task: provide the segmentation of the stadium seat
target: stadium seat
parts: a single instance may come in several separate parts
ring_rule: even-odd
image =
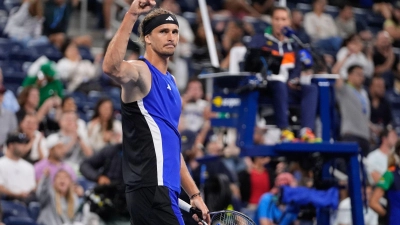
[[[383,16],[375,13],[371,11],[369,11],[366,15],[368,25],[371,27],[380,27],[382,29],[383,24],[385,20]]]
[[[26,76],[27,75],[23,72],[19,72],[15,71],[13,72],[5,71],[7,72],[3,72],[4,79],[4,83],[9,84],[17,84],[21,85]]]
[[[18,97],[19,89],[21,86],[21,84],[7,83],[5,85],[6,89],[12,91],[16,97],[17,95]]]
[[[30,218],[30,216],[27,207],[20,203],[12,201],[1,200],[1,205],[3,213],[3,218],[4,220],[8,218],[9,217],[26,218]]]
[[[197,14],[193,12],[185,12],[181,15],[189,22],[190,25],[195,25],[197,20]]]
[[[96,184],[97,183],[88,180],[85,178],[81,177],[77,179],[77,183],[86,191],[87,190],[93,189]]]
[[[94,58],[91,53],[89,48],[88,47],[80,46],[79,47],[79,51],[82,58],[82,59],[86,60],[90,60],[92,63],[94,60]]]
[[[24,48],[23,46],[17,43],[13,42],[10,47],[9,59],[11,60],[28,61],[33,61],[34,59],[34,55],[33,55],[31,50],[29,49]]]
[[[47,44],[45,45],[41,45],[32,47],[32,51],[34,52],[34,58],[35,60],[41,56],[45,56],[49,59],[56,62],[62,58],[63,57],[61,52],[54,46],[51,44]]]
[[[5,218],[3,222],[7,225],[37,225],[33,219],[28,217],[21,217],[23,218],[17,217],[7,217],[9,218]]]

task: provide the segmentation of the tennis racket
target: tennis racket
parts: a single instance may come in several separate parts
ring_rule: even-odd
[[[244,214],[236,211],[226,210],[220,210],[222,211],[209,212],[208,214],[210,215],[211,221],[210,225],[256,225],[254,221]],[[208,225],[205,221],[200,218],[202,218],[202,214],[201,210],[195,208],[191,206],[191,205],[180,199],[179,200],[179,208],[191,214],[196,214],[200,220],[204,225]]]

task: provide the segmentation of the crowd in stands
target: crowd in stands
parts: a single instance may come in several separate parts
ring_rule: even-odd
[[[125,210],[124,189],[121,170],[122,126],[120,120],[120,88],[101,71],[103,55],[91,55],[92,36],[68,36],[68,25],[74,10],[79,9],[79,0],[5,0],[0,2],[0,114],[0,187],[3,223],[7,224],[21,218],[44,225],[91,224],[100,221],[110,224],[129,224],[129,216]],[[230,70],[234,49],[266,47],[275,55],[283,58],[279,72],[269,77],[267,88],[260,93],[271,100],[266,108],[274,113],[260,113],[254,132],[254,144],[261,144],[297,141],[316,142],[320,137],[318,130],[318,86],[310,82],[312,74],[340,74],[334,86],[335,98],[333,140],[357,142],[360,147],[368,185],[365,196],[370,205],[365,211],[365,225],[398,224],[395,211],[386,211],[378,201],[385,195],[389,205],[399,200],[399,177],[400,143],[397,139],[400,132],[400,2],[377,1],[373,4],[338,1],[319,0],[287,1],[289,9],[276,7],[279,3],[272,0],[207,0],[221,70]],[[180,42],[171,61],[169,71],[174,74],[182,97],[182,112],[179,125],[182,143],[182,154],[196,182],[206,194],[204,199],[210,210],[232,209],[244,212],[261,225],[290,224],[296,221],[303,225],[315,220],[315,215],[299,217],[299,210],[278,201],[282,186],[314,188],[318,161],[311,159],[290,160],[285,158],[263,157],[239,157],[240,149],[236,145],[236,132],[230,129],[213,128],[210,121],[215,115],[211,110],[212,100],[205,93],[204,81],[197,79],[197,75],[212,71],[206,35],[196,0],[161,0],[158,5],[176,14],[180,27]],[[285,27],[290,27],[303,43],[309,43],[323,63],[307,69],[298,52],[300,47],[280,31]],[[340,203],[333,224],[352,225],[350,215],[351,204],[346,191],[340,191]],[[98,9],[102,11],[105,30],[105,47],[113,34],[110,20],[112,0],[104,0]],[[138,59],[141,47],[131,41],[126,59]],[[191,217],[185,214],[185,224],[195,224]],[[346,178],[337,183],[347,188]],[[339,163],[338,169],[345,172],[344,163]],[[94,199],[99,196],[103,202],[99,205]],[[106,199],[112,201],[114,206],[107,205]],[[301,113],[292,113],[293,106]],[[17,215],[12,209],[20,207]],[[182,199],[189,201],[187,196],[181,195]]]

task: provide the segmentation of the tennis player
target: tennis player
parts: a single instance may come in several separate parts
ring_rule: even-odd
[[[121,85],[123,140],[123,176],[126,187],[127,206],[131,216],[131,222],[135,225],[180,225],[184,224],[178,204],[178,196],[182,187],[190,197],[192,205],[202,211],[204,221],[209,222],[208,209],[200,196],[200,192],[187,169],[180,151],[180,135],[177,129],[181,110],[181,98],[174,77],[167,71],[169,58],[173,55],[179,40],[179,25],[175,15],[170,12],[160,8],[153,9],[156,4],[155,0],[134,0],[124,18],[117,32],[110,43],[105,56],[103,64],[103,71]],[[140,40],[145,46],[145,55],[138,60],[124,61],[128,40],[139,15],[148,13],[140,24]],[[198,221],[197,216],[193,218]]]

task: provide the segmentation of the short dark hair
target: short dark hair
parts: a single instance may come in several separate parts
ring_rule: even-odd
[[[291,12],[289,8],[288,7],[280,6],[276,6],[272,9],[271,16],[273,16],[276,11],[285,11],[287,12],[289,17],[291,17]]]
[[[362,69],[364,68],[360,65],[351,65],[347,70],[347,74],[351,74],[355,69],[360,68],[358,69]]]
[[[393,130],[392,129],[384,128],[380,134],[379,136],[381,143],[383,139],[384,138],[388,137],[389,133]]]
[[[175,14],[167,10],[160,8],[156,8],[148,13],[141,22],[139,26],[139,39],[142,44],[145,44],[145,36],[143,33],[143,24],[148,21],[160,15],[167,14],[175,15]]]
[[[374,76],[371,78],[370,87],[372,85],[374,80],[383,80],[384,82],[384,79],[380,76]]]
[[[346,1],[346,2],[343,3],[338,5],[339,11],[341,11],[345,9],[346,7],[350,7],[353,8],[353,7],[350,3]]]

